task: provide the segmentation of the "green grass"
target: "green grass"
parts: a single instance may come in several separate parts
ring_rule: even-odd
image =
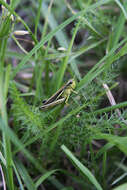
[[[3,174],[1,181],[4,189],[12,190],[25,189],[31,190],[44,189],[76,190],[83,189],[94,190],[92,189],[105,190],[110,189],[119,190],[126,189],[126,174],[127,134],[126,109],[127,105],[126,92],[126,85],[122,86],[126,81],[126,73],[127,69],[126,65],[127,49],[126,24],[127,14],[127,2],[117,0],[85,1],[81,0],[75,1],[60,0],[52,1],[45,0],[33,1],[27,1],[11,0],[9,5],[4,0],[0,0],[0,4],[3,5],[0,20],[1,27],[0,28],[0,129],[1,137],[0,142],[1,146],[0,153],[1,166],[0,169]],[[74,78],[76,82],[76,90],[78,94],[71,93],[68,106],[63,103],[47,110],[40,109],[43,100],[47,99],[71,78]],[[26,30],[30,34],[17,36],[13,33],[18,30]],[[104,83],[110,88],[107,92],[104,88]],[[113,105],[113,96],[117,103]],[[61,46],[64,50],[58,50]]]

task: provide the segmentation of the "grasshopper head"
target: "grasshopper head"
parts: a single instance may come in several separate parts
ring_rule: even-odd
[[[73,90],[76,86],[76,83],[74,79],[70,79],[68,82],[68,86],[70,86]]]

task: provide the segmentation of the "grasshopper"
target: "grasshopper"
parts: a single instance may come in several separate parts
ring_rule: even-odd
[[[59,90],[48,99],[43,101],[43,105],[39,108],[46,109],[50,107],[52,107],[63,102],[65,102],[66,105],[68,105],[68,100],[71,93],[72,92],[76,93],[76,94],[78,93],[74,91],[75,87],[76,87],[76,83],[74,79],[70,79],[66,84],[62,86]]]

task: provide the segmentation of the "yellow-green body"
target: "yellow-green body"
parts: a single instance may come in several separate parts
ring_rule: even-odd
[[[71,93],[72,92],[76,93],[74,90],[76,86],[76,83],[74,79],[69,80],[72,81],[72,85],[71,83],[64,91],[62,95],[62,97],[66,98],[65,99],[65,103],[68,104],[68,100]],[[69,81],[68,80],[68,82],[69,82]]]

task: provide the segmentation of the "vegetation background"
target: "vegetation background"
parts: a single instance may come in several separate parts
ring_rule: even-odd
[[[121,0],[40,0],[36,1],[22,0],[11,0],[8,2],[0,0],[0,98],[0,189],[17,190],[76,190],[105,190],[109,189],[120,190],[127,190],[127,184],[127,109],[126,111],[127,103],[127,40],[127,1]],[[46,110],[40,109],[43,100],[48,98],[54,93],[72,77],[76,82],[76,90],[78,94],[71,93],[69,100],[69,105],[61,104]]]

